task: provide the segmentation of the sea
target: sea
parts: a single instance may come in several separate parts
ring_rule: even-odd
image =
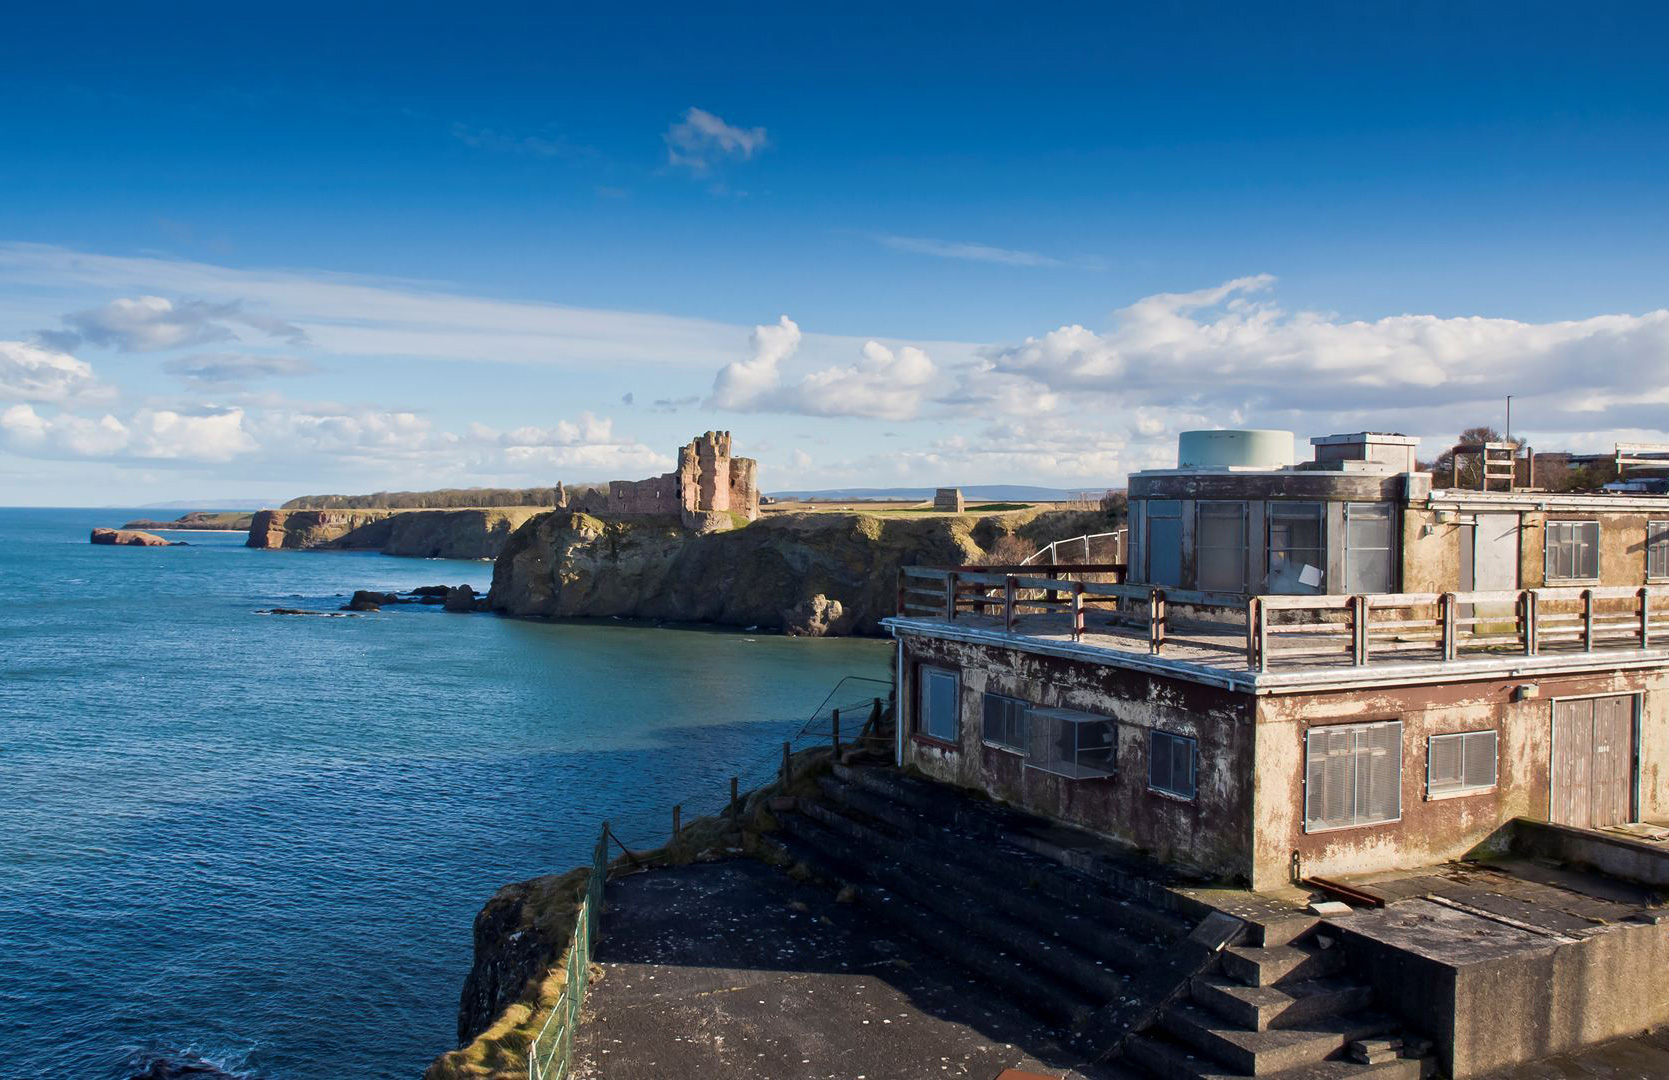
[[[473,916],[499,886],[585,863],[605,818],[633,845],[663,843],[675,803],[688,818],[724,804],[731,775],[764,780],[789,739],[845,677],[888,679],[890,650],[880,640],[792,639],[766,634],[598,620],[547,622],[402,605],[358,617],[259,614],[275,607],[334,613],[354,590],[490,583],[491,563],[397,558],[368,553],[249,550],[235,533],[167,533],[190,546],[158,548],[91,546],[88,531],[147,515],[143,510],[0,509],[0,1078],[125,1080],[163,1061],[267,1080],[418,1077],[432,1057],[455,1046],[458,996],[471,962]]]

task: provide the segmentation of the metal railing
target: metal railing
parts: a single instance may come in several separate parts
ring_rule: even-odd
[[[566,977],[564,986],[543,1026],[528,1047],[528,1080],[565,1080],[572,1067],[575,1033],[588,982],[592,949],[598,937],[604,886],[607,879],[609,827],[605,821],[595,848],[585,894],[576,916],[573,938],[565,958]]]
[[[1056,568],[1045,575],[1026,568],[904,568],[899,571],[899,615],[954,620],[963,615],[1000,618],[1004,632],[1025,634],[1021,621],[1044,633],[1063,616],[1072,641],[1084,640],[1088,616],[1097,606],[1120,612],[1116,636],[1141,639],[1144,620],[1147,652],[1160,656],[1168,646],[1184,645],[1242,659],[1248,669],[1263,672],[1278,663],[1299,666],[1347,662],[1358,667],[1391,659],[1457,660],[1466,656],[1639,649],[1669,644],[1669,585],[1606,587],[1556,587],[1509,591],[1343,595],[1248,596],[1085,580],[1101,567]]]
[[[1057,565],[1063,562],[1062,553],[1079,557],[1072,561],[1084,564],[1094,562],[1093,551],[1111,547],[1111,559],[1106,561],[1117,563],[1123,560],[1124,530],[1117,530],[1054,541],[1022,560],[1022,566],[1045,565]]]

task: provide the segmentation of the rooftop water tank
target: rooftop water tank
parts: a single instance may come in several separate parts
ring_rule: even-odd
[[[1295,462],[1293,432],[1280,430],[1197,430],[1180,432],[1178,467],[1185,468],[1236,467],[1263,468],[1291,467]]]

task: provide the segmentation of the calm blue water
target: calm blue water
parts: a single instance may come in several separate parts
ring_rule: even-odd
[[[429,583],[487,585],[491,565],[338,553],[249,551],[238,534],[176,534],[194,546],[158,549],[91,547],[90,527],[121,524],[139,512],[0,509],[0,1077],[122,1078],[155,1055],[193,1053],[269,1080],[413,1076],[454,1041],[457,996],[471,959],[471,919],[496,886],[582,863],[605,815],[648,842],[664,836],[671,803],[703,791],[717,804],[733,771],[767,762],[831,686],[848,672],[886,677],[888,650],[879,641],[812,641],[598,623],[550,624],[408,607],[350,620],[256,615],[262,606],[334,609],[354,588],[405,589]]]

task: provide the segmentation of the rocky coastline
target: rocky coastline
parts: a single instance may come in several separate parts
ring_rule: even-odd
[[[526,506],[466,509],[396,510],[380,509],[263,510],[253,514],[246,543],[251,548],[280,549],[362,550],[407,557],[485,560],[495,558],[518,526],[550,509]]]

